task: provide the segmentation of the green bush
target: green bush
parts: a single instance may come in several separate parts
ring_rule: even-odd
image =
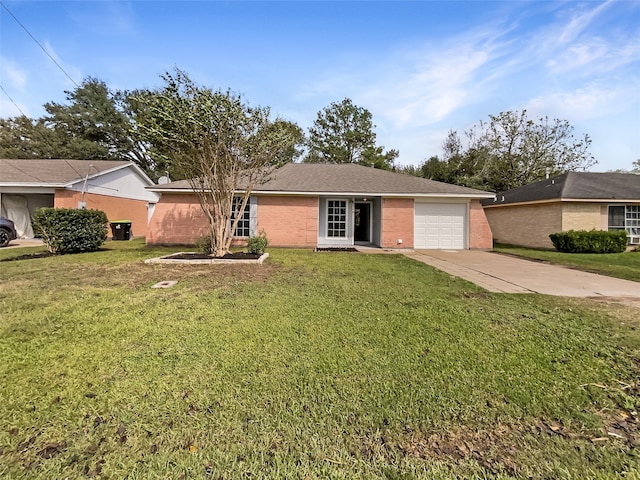
[[[247,242],[247,248],[249,253],[259,254],[263,254],[268,246],[269,242],[264,231],[261,231],[259,235],[250,237]]]
[[[627,238],[625,230],[616,230],[612,231],[596,230],[587,231],[581,230],[571,230],[569,231],[555,233],[548,235],[557,251],[568,253],[620,253],[625,251],[627,246]]]
[[[213,249],[211,239],[211,237],[207,235],[208,236],[203,236],[198,238],[195,243],[196,249],[200,252],[207,254],[213,253]]]
[[[34,233],[41,236],[50,253],[60,254],[96,251],[107,239],[107,216],[103,211],[95,210],[52,208],[41,208],[36,211],[33,219]]]

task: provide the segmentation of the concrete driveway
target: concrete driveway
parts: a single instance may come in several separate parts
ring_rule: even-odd
[[[560,296],[593,298],[616,301],[640,308],[640,283],[576,270],[565,267],[508,256],[490,252],[465,250],[458,251],[438,250],[415,250],[404,253],[409,257],[476,284],[491,292],[516,293],[537,293]]]
[[[23,239],[19,238],[21,239],[12,240],[6,248],[31,247],[44,245],[41,239]]]

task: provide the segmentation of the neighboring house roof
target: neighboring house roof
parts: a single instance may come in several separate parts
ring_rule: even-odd
[[[605,173],[583,172],[569,172],[562,175],[523,186],[503,192],[497,193],[495,200],[483,200],[482,204],[487,207],[518,203],[531,203],[555,200],[572,200],[611,201],[640,200],[640,175],[631,173]]]
[[[300,194],[375,195],[411,196],[454,196],[480,198],[493,198],[494,194],[483,191],[430,180],[418,177],[352,164],[295,164],[291,163],[279,168],[271,174],[268,181],[254,188],[254,193],[273,194]],[[153,187],[151,190],[158,192],[191,192],[189,181],[183,180]]]
[[[0,186],[32,186],[65,187],[84,180],[86,176],[90,179],[119,169],[133,167],[143,178],[147,180],[149,185],[154,184],[143,171],[133,162],[121,161],[109,161],[50,159],[0,159]]]

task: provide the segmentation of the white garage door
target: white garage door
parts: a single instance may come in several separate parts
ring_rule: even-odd
[[[415,203],[414,240],[414,248],[419,249],[465,249],[465,236],[466,214],[467,208],[465,204],[443,204]]]

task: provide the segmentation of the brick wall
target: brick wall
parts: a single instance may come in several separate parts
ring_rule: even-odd
[[[486,217],[485,212],[479,200],[471,200],[469,208],[469,249],[489,249],[493,247],[493,235],[488,221]]]
[[[271,246],[312,247],[317,246],[318,204],[318,197],[258,196],[257,201],[257,232],[264,230],[269,240]],[[149,224],[147,243],[152,244],[183,245],[193,245],[197,239],[207,233],[207,221],[195,195],[175,194],[164,193],[157,205]],[[234,240],[233,245],[244,245],[246,240]]]
[[[585,203],[562,203],[562,231],[575,230],[589,230],[596,229],[598,230],[602,228],[601,209],[601,204]]]
[[[156,206],[152,217],[149,222],[146,242],[150,244],[185,245],[193,245],[199,237],[205,235],[207,228],[207,222],[196,195],[172,194],[163,193]]]
[[[489,223],[495,242],[543,248],[554,248],[548,235],[562,230],[562,206],[559,202],[534,205],[521,205],[494,207],[485,207],[485,214]]]
[[[413,248],[414,234],[414,200],[411,198],[382,198],[382,218],[381,247],[386,248]],[[402,240],[402,244],[397,243],[400,238]]]
[[[132,232],[134,237],[146,237],[148,230],[147,221],[148,215],[147,202],[142,200],[136,200],[90,193],[85,193],[84,199],[87,209],[91,209],[100,210],[105,212],[109,221],[120,220],[131,220],[132,224]],[[56,189],[54,197],[54,208],[77,208],[82,196],[81,192],[62,189]],[[107,235],[111,237],[111,229]]]
[[[318,197],[287,196],[258,196],[257,224],[258,232],[264,229],[271,246],[292,247],[316,247],[318,241],[319,201]]]

